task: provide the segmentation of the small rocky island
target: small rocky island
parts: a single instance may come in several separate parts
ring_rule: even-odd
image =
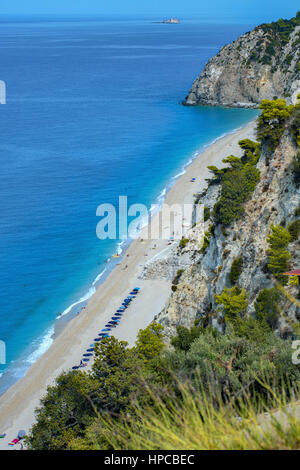
[[[163,24],[180,24],[180,20],[176,18],[168,18],[170,19],[166,19],[158,23]]]

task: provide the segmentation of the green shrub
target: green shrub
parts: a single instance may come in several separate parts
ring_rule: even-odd
[[[209,246],[211,238],[214,234],[214,225],[211,224],[208,231],[205,231],[204,236],[203,244],[200,251],[203,254],[205,254],[206,251]]]
[[[188,351],[190,348],[192,344],[200,335],[200,334],[204,332],[206,330],[201,326],[194,326],[190,329],[187,328],[183,326],[180,325],[176,327],[176,336],[172,337],[171,340],[171,345],[178,351]]]
[[[233,260],[233,261],[229,275],[230,280],[231,284],[236,284],[242,271],[243,265],[243,259],[241,256],[237,258]]]
[[[288,225],[288,230],[291,236],[291,240],[294,241],[298,240],[300,233],[300,219],[298,219],[292,222]]]
[[[222,181],[221,195],[219,200],[214,207],[214,213],[217,224],[228,225],[242,216],[244,212],[243,204],[247,201],[251,193],[255,188],[260,176],[259,170],[249,163],[244,164],[239,167],[233,167],[226,172],[223,176]]]
[[[289,266],[290,254],[287,248],[292,238],[288,230],[281,226],[277,226],[271,225],[272,233],[268,236],[267,240],[270,246],[268,253],[269,256],[268,265],[269,270],[285,285],[287,282],[286,276],[281,275],[287,270]]]
[[[204,207],[204,222],[205,222],[210,219],[210,208],[208,207]]]
[[[244,212],[243,204],[247,201],[251,193],[255,188],[260,176],[259,170],[255,166],[260,158],[260,144],[249,139],[244,139],[239,142],[240,147],[245,151],[241,159],[232,155],[222,160],[230,166],[220,170],[214,167],[214,172],[221,184],[221,195],[214,207],[214,216],[217,223],[223,225],[228,225],[235,220],[240,218]]]
[[[299,216],[300,216],[300,205],[295,209],[294,214],[296,217]]]
[[[269,326],[273,329],[276,328],[280,312],[279,310],[278,303],[281,297],[280,291],[274,287],[269,289],[264,289],[260,291],[257,297],[255,302],[255,306],[256,318],[262,321],[266,321]]]
[[[291,115],[294,108],[292,105],[287,106],[286,101],[281,99],[275,100],[268,100],[264,99],[261,103],[259,107],[262,111],[262,112],[258,118],[257,131],[257,135],[259,140],[270,148],[270,150],[274,150],[277,146],[281,137],[282,137],[285,128],[285,124],[287,120]]]
[[[292,170],[295,183],[298,185],[300,184],[300,152],[299,150],[293,160],[292,165]]]
[[[181,249],[185,248],[186,244],[187,245],[189,241],[190,240],[184,237],[182,237],[179,243],[179,248]]]
[[[295,140],[298,147],[300,147],[300,107],[297,103],[297,105],[295,105],[294,110],[292,116],[292,120],[290,126],[291,132]]]
[[[231,322],[234,326],[238,321],[245,313],[246,309],[248,305],[248,301],[246,291],[237,287],[232,287],[231,289],[225,288],[221,295],[216,295],[216,303],[223,306],[224,315],[227,322]]]

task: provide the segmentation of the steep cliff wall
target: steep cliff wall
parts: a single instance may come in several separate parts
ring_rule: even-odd
[[[300,188],[295,185],[292,163],[297,151],[295,140],[288,128],[283,135],[275,151],[271,152],[263,147],[257,167],[260,171],[260,179],[251,197],[244,206],[243,216],[225,228],[217,224],[205,253],[201,253],[197,231],[204,228],[199,224],[192,228],[188,236],[189,242],[183,250],[175,250],[165,259],[148,265],[143,275],[150,278],[170,278],[175,275],[177,269],[184,270],[179,279],[176,288],[163,311],[158,315],[157,320],[165,326],[166,335],[174,335],[177,325],[192,326],[195,320],[209,314],[211,323],[222,329],[223,317],[217,313],[216,295],[221,294],[225,287],[232,287],[229,274],[234,260],[241,257],[243,262],[238,284],[246,290],[249,302],[247,314],[251,316],[254,312],[254,303],[260,290],[274,287],[274,278],[267,269],[269,246],[267,240],[272,224],[285,226],[299,218],[300,204]],[[214,206],[220,195],[220,184],[210,185],[200,202],[213,211]],[[291,255],[291,268],[300,268],[300,249],[299,240],[289,243],[289,251]],[[281,307],[285,314],[294,321],[299,313],[294,305],[283,299]],[[281,316],[278,330],[283,336],[290,333],[289,323]],[[205,230],[209,230],[209,226],[214,223],[213,217],[205,222]],[[293,286],[286,288],[297,297],[297,287]]]
[[[236,107],[257,107],[262,99],[286,98],[288,102],[294,102],[300,88],[300,12],[291,20],[280,20],[275,23],[258,26],[252,31],[245,34],[232,43],[223,47],[217,55],[208,61],[201,74],[196,78],[190,91],[184,102],[187,105],[202,105]]]

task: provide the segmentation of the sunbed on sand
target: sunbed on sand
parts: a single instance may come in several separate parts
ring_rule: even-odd
[[[20,439],[14,438],[16,439],[13,439],[10,443],[9,441],[8,445],[13,446],[17,444],[18,442],[19,444]]]

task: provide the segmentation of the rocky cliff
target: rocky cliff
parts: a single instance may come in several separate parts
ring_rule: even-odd
[[[284,98],[289,102],[293,102],[300,87],[300,11],[292,20],[282,20],[269,24],[264,24],[245,34],[232,43],[223,47],[216,56],[209,60],[202,72],[195,80],[189,93],[184,102],[187,105],[201,105],[235,107],[256,107],[263,99]]]
[[[268,268],[268,253],[269,245],[267,241],[272,225],[288,227],[290,223],[300,219],[300,189],[295,181],[293,162],[298,151],[295,137],[288,126],[283,133],[275,151],[270,151],[263,143],[256,168],[260,171],[259,180],[251,196],[243,206],[244,214],[227,226],[216,223],[213,214],[221,192],[221,183],[208,185],[207,191],[201,196],[199,202],[205,206],[208,215],[204,224],[204,230],[209,234],[204,251],[199,244],[199,230],[203,230],[203,224],[200,223],[191,228],[187,237],[188,241],[183,248],[176,246],[166,258],[148,264],[143,274],[144,278],[175,278],[172,295],[163,311],[158,315],[157,320],[164,325],[167,336],[174,335],[177,325],[191,327],[196,319],[207,317],[208,322],[221,329],[224,323],[224,317],[216,302],[216,295],[221,294],[226,287],[232,288],[230,276],[234,260],[240,259],[242,263],[239,275],[238,284],[241,289],[245,289],[249,301],[246,313],[249,317],[254,315],[254,305],[260,290],[274,287],[275,278]],[[280,316],[277,332],[283,336],[291,334],[291,328],[288,320],[296,321],[300,311],[293,303],[283,297],[280,308],[284,314]],[[290,241],[288,250],[291,256],[290,268],[300,268],[300,250],[298,239]],[[287,291],[298,297],[298,286],[286,286]]]

